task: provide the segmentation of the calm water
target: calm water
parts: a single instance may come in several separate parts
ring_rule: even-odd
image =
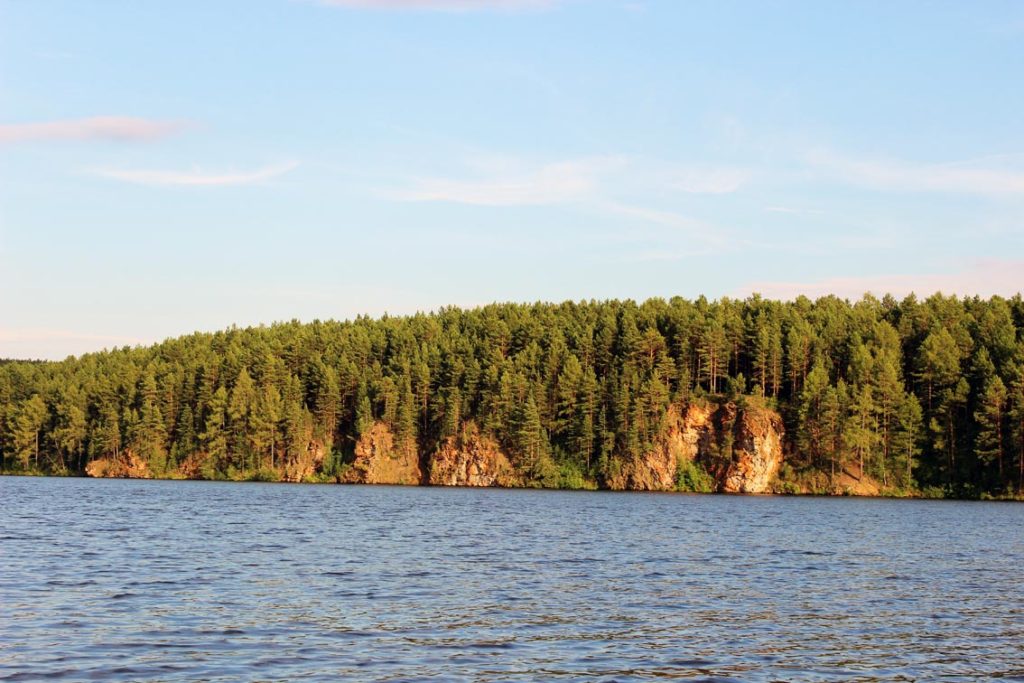
[[[977,680],[994,677],[1024,679],[1024,505],[1014,504],[375,487],[303,486],[182,482],[0,478],[0,679],[187,680],[454,680],[475,681],[671,679],[769,681]]]

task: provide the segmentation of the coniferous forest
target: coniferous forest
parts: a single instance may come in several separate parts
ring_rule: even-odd
[[[290,323],[185,336],[148,347],[116,349],[55,362],[0,362],[0,453],[5,473],[83,474],[91,461],[132,452],[157,476],[171,476],[184,461],[201,453],[203,478],[273,480],[282,466],[315,445],[328,454],[317,480],[330,481],[349,465],[357,438],[374,423],[385,423],[397,437],[427,450],[471,420],[509,452],[530,483],[539,486],[601,486],[617,463],[639,456],[657,437],[670,406],[695,401],[754,401],[778,411],[785,423],[785,465],[780,476],[792,485],[856,462],[891,494],[1019,497],[1024,489],[1024,299],[946,297],[938,294],[924,300],[866,297],[854,303],[834,297],[783,302],[761,299],[610,301],[493,305],[471,310],[448,308],[429,314],[336,322]]]

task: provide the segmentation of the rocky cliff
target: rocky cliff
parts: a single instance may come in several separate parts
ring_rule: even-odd
[[[695,462],[704,467],[712,476],[717,490],[732,493],[768,493],[781,465],[783,425],[779,414],[764,408],[748,405],[741,408],[733,403],[703,405],[691,402],[683,411],[671,406],[666,416],[661,436],[645,454],[623,464],[606,482],[609,488],[620,490],[673,490],[676,486],[676,474],[681,463]]]
[[[748,407],[738,411],[733,421],[731,458],[727,459],[726,466],[716,478],[720,491],[730,493],[764,493],[769,491],[782,463],[782,437],[784,430],[781,417],[776,412],[761,408]]]
[[[87,475],[91,477],[104,478],[126,478],[147,479],[153,476],[147,463],[130,449],[126,449],[116,457],[99,458],[88,463],[85,469]]]
[[[355,458],[351,467],[340,480],[342,483],[393,484],[415,485],[422,483],[423,475],[420,465],[418,451],[414,442],[399,443],[387,425],[382,422],[375,422],[357,441],[354,451]]]
[[[681,465],[692,462],[712,476],[715,490],[732,493],[762,493],[770,491],[782,462],[783,422],[777,413],[757,405],[707,402],[670,407],[664,419],[660,436],[646,453],[621,463],[603,482],[609,488],[619,490],[675,491]],[[413,439],[400,443],[386,423],[376,422],[357,439],[352,465],[338,478],[341,483],[513,487],[528,484],[499,443],[472,422],[463,423],[458,434],[444,439],[425,458]],[[94,477],[151,478],[153,474],[145,461],[127,448],[119,457],[94,460],[85,470]],[[282,481],[300,482],[323,470],[326,449],[314,441],[303,455],[280,462],[277,471]],[[197,453],[184,460],[174,473],[185,478],[207,478],[205,453]]]
[[[613,490],[637,490],[660,491],[675,490],[679,462],[694,460],[700,450],[702,442],[706,442],[712,432],[708,427],[711,414],[691,404],[683,414],[675,406],[671,406],[666,416],[661,436],[650,450],[635,459],[622,463],[618,471],[607,478],[606,485]]]
[[[444,440],[430,458],[428,482],[432,485],[489,487],[514,487],[522,483],[508,457],[493,438],[483,435],[475,424],[470,422],[463,425],[458,435]]]

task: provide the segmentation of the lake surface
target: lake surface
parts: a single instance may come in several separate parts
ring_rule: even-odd
[[[770,681],[981,680],[996,677],[1024,680],[1024,505],[968,502],[712,496],[618,493],[20,478],[0,477],[0,680],[286,680],[621,681],[657,679]]]

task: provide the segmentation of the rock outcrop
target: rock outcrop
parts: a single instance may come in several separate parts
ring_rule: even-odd
[[[521,483],[510,460],[493,438],[483,435],[474,423],[470,422],[463,425],[457,436],[447,438],[440,444],[430,459],[428,483],[432,485],[487,487],[514,487]]]
[[[340,480],[344,483],[384,484],[416,485],[422,482],[423,477],[419,461],[418,451],[414,442],[398,444],[393,434],[387,425],[382,422],[376,422],[361,435],[355,446],[355,458],[352,466]]]
[[[666,416],[662,436],[651,449],[633,460],[622,463],[617,472],[607,478],[606,485],[613,490],[631,490],[664,491],[675,489],[678,466],[682,460],[693,460],[699,451],[700,445],[707,437],[706,427],[708,415],[696,406],[690,405],[684,418],[675,406],[671,406]]]
[[[661,435],[649,451],[621,465],[618,471],[605,481],[609,488],[619,490],[674,490],[679,464],[686,462],[697,462],[711,474],[719,491],[734,493],[768,493],[781,465],[783,427],[781,417],[775,412],[762,407],[747,405],[742,408],[731,402],[720,405],[691,403],[682,411],[672,405],[666,415]]]
[[[88,463],[85,469],[87,475],[91,477],[104,478],[124,478],[145,479],[152,478],[152,473],[146,462],[129,449],[125,449],[116,457],[99,458]]]
[[[195,452],[186,457],[179,465],[177,471],[179,476],[186,479],[195,480],[201,480],[209,478],[207,475],[207,469],[210,458],[207,452]]]
[[[782,463],[782,446],[783,424],[780,416],[772,410],[756,407],[747,407],[738,411],[734,420],[731,459],[718,480],[719,490],[728,493],[768,493]]]
[[[832,495],[877,496],[881,494],[882,486],[878,481],[866,474],[858,474],[856,467],[852,470],[846,469],[836,476],[836,479],[831,489]]]
[[[281,480],[287,482],[301,482],[311,477],[322,470],[325,457],[325,448],[321,443],[314,441],[308,444],[306,451],[296,458],[285,461],[282,469]]]

